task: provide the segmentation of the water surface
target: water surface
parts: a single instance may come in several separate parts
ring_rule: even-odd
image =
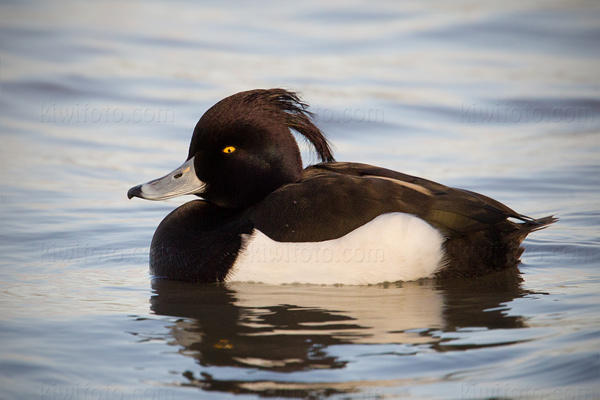
[[[217,2],[71,2],[7,1],[0,4],[0,344],[0,397],[8,399],[90,399],[285,398],[383,399],[392,398],[523,398],[590,399],[600,397],[599,285],[600,239],[600,10],[595,1],[462,2],[304,2],[296,4],[233,2],[228,8]],[[188,198],[157,203],[126,199],[127,188],[170,171],[184,160],[193,127],[200,115],[216,101],[235,92],[262,87],[283,87],[300,91],[316,113],[316,121],[334,143],[337,159],[375,164],[486,194],[533,218],[557,214],[560,222],[527,238],[520,268],[480,279],[411,282],[364,287],[274,286],[251,284],[216,285],[152,282],[148,274],[148,250],[153,231],[164,216]],[[305,164],[316,161],[305,146]]]

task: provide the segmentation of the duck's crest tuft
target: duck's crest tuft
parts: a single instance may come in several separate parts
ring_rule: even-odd
[[[314,125],[312,121],[314,114],[308,111],[308,104],[301,101],[300,96],[296,93],[282,89],[277,88],[273,89],[260,89],[247,92],[246,102],[263,102],[274,107],[279,111],[283,112],[283,118],[286,125],[300,134],[312,144],[315,150],[323,162],[330,162],[335,161],[332,152],[331,146],[322,132]]]

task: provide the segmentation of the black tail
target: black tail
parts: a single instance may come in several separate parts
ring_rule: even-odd
[[[444,278],[468,277],[481,276],[513,267],[519,264],[521,256],[524,250],[521,243],[529,233],[542,229],[559,220],[553,216],[536,219],[521,215],[519,219],[525,222],[519,223],[506,220],[492,226],[488,229],[449,239],[445,244],[445,248],[448,262],[446,266],[436,274],[437,277]]]
[[[524,224],[522,224],[528,233],[526,234],[543,229],[552,224],[560,220],[552,215],[553,216],[549,216],[537,219],[528,218]]]

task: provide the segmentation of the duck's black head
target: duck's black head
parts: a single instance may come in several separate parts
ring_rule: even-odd
[[[216,205],[228,208],[240,208],[257,202],[281,186],[300,180],[303,168],[299,148],[289,129],[297,131],[312,144],[322,161],[333,161],[330,146],[321,132],[312,122],[307,107],[295,93],[280,89],[259,89],[235,94],[222,100],[206,111],[195,127],[189,150],[187,161],[180,167],[164,177],[130,189],[127,196],[159,200],[186,194],[195,194]]]

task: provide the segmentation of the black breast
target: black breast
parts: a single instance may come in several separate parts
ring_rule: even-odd
[[[199,200],[186,203],[172,212],[161,222],[154,235],[151,246],[150,255],[150,272],[157,278],[190,281],[213,282],[223,281],[235,261],[242,246],[241,234],[248,234],[252,232],[252,224],[247,220],[239,220],[239,213],[215,206]]]

